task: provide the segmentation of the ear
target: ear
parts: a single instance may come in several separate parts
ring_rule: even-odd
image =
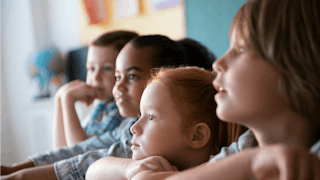
[[[201,122],[197,124],[192,128],[191,133],[189,136],[190,138],[190,147],[193,149],[199,149],[203,147],[207,144],[210,139],[211,135],[211,130],[209,126],[205,123],[203,122]]]

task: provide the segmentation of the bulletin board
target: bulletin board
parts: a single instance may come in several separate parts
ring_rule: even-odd
[[[102,0],[105,7],[105,16],[103,20],[97,24],[92,25],[88,23],[88,15],[84,3],[80,3],[80,35],[82,44],[86,44],[96,37],[108,31],[117,30],[132,30],[137,32],[142,35],[149,34],[162,34],[167,36],[174,40],[177,40],[186,37],[185,12],[185,7],[184,0],[180,0],[178,4],[173,6],[160,9],[155,9],[152,5],[152,0],[137,0],[139,3],[139,10],[138,14],[133,16],[120,18],[116,17],[115,6],[115,0]]]

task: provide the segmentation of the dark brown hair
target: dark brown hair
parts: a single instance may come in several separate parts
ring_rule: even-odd
[[[95,40],[91,41],[90,46],[106,46],[113,45],[115,49],[119,51],[131,40],[135,37],[139,36],[138,35],[136,32],[130,31],[120,30],[115,31],[107,32],[94,39]]]
[[[241,126],[221,121],[220,121],[216,115],[216,103],[213,96],[217,93],[212,83],[214,76],[211,72],[199,67],[181,67],[173,69],[164,68],[153,70],[152,78],[149,82],[155,81],[160,83],[169,89],[175,108],[183,120],[182,125],[182,131],[185,132],[189,126],[202,122],[206,123],[211,129],[211,138],[212,138],[214,154],[218,153],[223,146],[228,146],[232,141],[237,139],[239,135],[232,129],[243,127]]]
[[[237,37],[243,38],[249,48],[250,48],[278,70],[280,74],[279,90],[287,96],[293,110],[304,116],[309,120],[315,122],[318,126],[320,123],[320,38],[320,0],[249,0],[243,5],[234,18],[230,29],[230,33],[236,30]]]
[[[160,35],[147,35],[143,36],[139,36],[133,39],[129,43],[135,48],[152,48],[152,57],[151,62],[154,66],[158,68],[163,67],[178,67],[182,65],[186,66],[188,63],[185,52],[183,46],[177,43],[166,36]]]

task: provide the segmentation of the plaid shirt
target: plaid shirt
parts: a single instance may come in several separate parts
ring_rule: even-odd
[[[114,99],[111,99],[108,103],[101,101],[96,101],[99,103],[94,103],[92,110],[90,111],[81,124],[83,129],[85,130],[88,137],[93,136],[91,135],[95,134],[99,136],[106,132],[106,131],[110,131],[119,126],[122,120],[123,119],[119,113],[118,106],[117,108],[116,103]],[[104,118],[103,114],[105,114]]]
[[[35,166],[41,166],[55,163],[54,164],[54,168],[57,179],[62,180],[72,180],[76,179],[83,180],[85,179],[85,175],[88,168],[93,162],[103,157],[108,156],[113,156],[117,157],[130,158],[132,157],[131,144],[132,135],[130,131],[130,128],[135,121],[139,118],[136,117],[125,118],[118,127],[114,128],[112,131],[108,131],[100,136],[94,136],[84,141],[78,143],[71,148],[67,147],[52,151],[49,151],[45,153],[40,155],[35,155],[28,158],[34,162]]]

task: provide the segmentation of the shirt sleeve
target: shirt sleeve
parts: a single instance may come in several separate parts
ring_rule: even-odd
[[[230,146],[221,148],[221,152],[216,155],[212,155],[208,163],[209,164],[216,162],[229,156],[233,154],[238,153],[244,149],[252,147],[256,147],[258,144],[251,130],[248,130],[239,137],[237,142],[233,142]]]
[[[54,163],[54,168],[56,176],[59,180],[80,179],[80,180],[85,179],[85,174],[89,166],[95,161],[103,157],[108,156],[113,156],[117,157],[130,158],[132,157],[131,144],[132,135],[130,132],[130,128],[133,123],[138,119],[136,118],[126,118],[117,129],[111,132],[107,132],[104,136],[90,138],[92,140],[83,145],[84,144],[79,143],[71,148],[63,148],[59,150],[46,153],[46,154],[33,157],[30,159],[38,166]]]
[[[311,147],[310,152],[316,155],[320,161],[320,139]]]
[[[132,135],[129,130],[131,126],[136,120],[136,118],[132,119],[128,119],[123,125],[123,129],[121,127],[119,132],[121,135],[120,139],[114,143],[107,149],[103,149],[91,151],[68,159],[57,162],[54,164],[55,174],[59,180],[64,180],[75,179],[84,180],[87,170],[92,163],[97,160],[103,157],[110,156],[120,157],[125,158],[132,158],[131,143]]]
[[[37,154],[29,157],[27,158],[34,162],[35,166],[40,166],[54,163],[61,160],[73,157],[74,156],[81,154],[83,154],[88,151],[99,149],[107,149],[114,143],[120,139],[120,134],[121,128],[120,126],[116,128],[113,131],[107,132],[100,136],[94,136],[89,138],[84,141],[78,143],[72,147],[64,147],[57,150],[49,151],[43,154]]]
[[[95,161],[103,157],[110,156],[120,157],[127,158],[131,158],[132,156],[132,152],[130,149],[129,140],[125,143],[127,144],[123,144],[119,141],[113,144],[109,149],[105,149],[90,151],[84,154],[79,155],[71,158],[54,163],[54,167],[55,173],[58,179],[59,180],[65,180],[76,179],[83,180],[85,179],[85,175],[90,165]]]

